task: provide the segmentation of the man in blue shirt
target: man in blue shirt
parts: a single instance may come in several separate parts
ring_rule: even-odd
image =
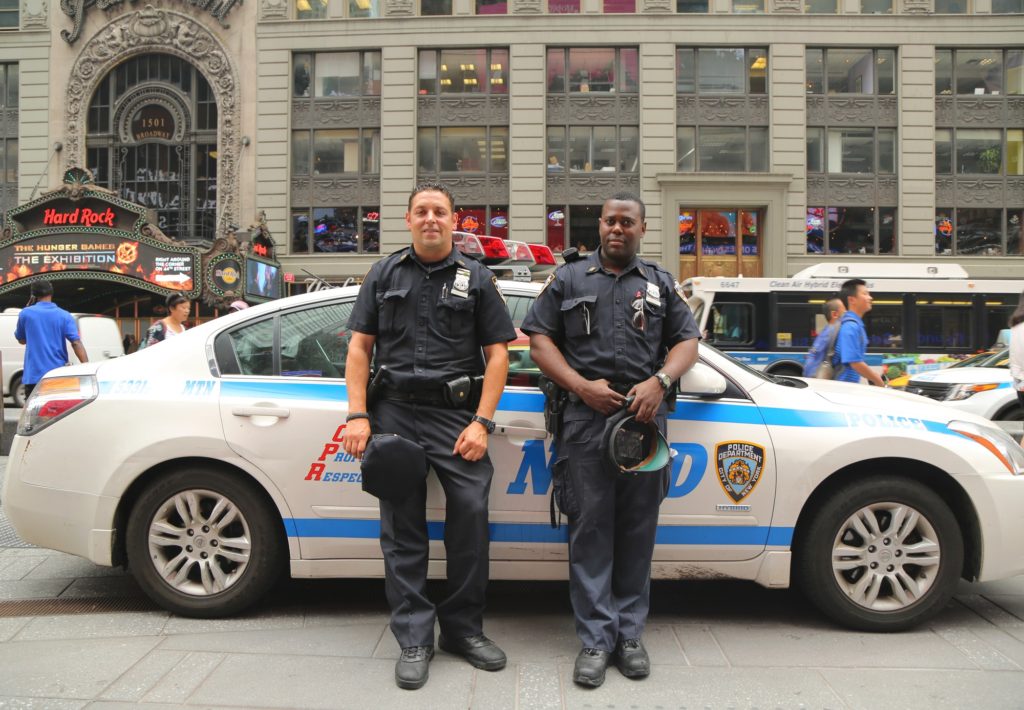
[[[803,372],[804,377],[813,378],[817,376],[818,370],[826,355],[829,348],[829,344],[842,316],[847,311],[840,297],[834,297],[827,301],[823,309],[827,324],[817,335],[806,357]]]
[[[70,342],[77,358],[84,364],[89,359],[80,338],[75,321],[71,314],[52,303],[53,287],[49,281],[42,280],[30,284],[30,295],[36,304],[22,310],[19,314],[14,337],[26,347],[22,380],[27,398],[44,375],[51,370],[69,363],[65,340]]]
[[[839,381],[858,383],[863,375],[872,385],[884,387],[885,383],[879,374],[865,363],[868,338],[862,318],[872,307],[872,298],[864,280],[852,279],[843,283],[839,294],[847,309],[840,322],[833,362],[835,369],[839,374],[834,378]]]

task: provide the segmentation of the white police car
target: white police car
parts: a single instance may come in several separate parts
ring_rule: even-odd
[[[234,613],[257,601],[286,570],[296,577],[382,576],[377,501],[361,491],[358,462],[344,455],[340,442],[346,410],[346,324],[357,290],[352,286],[282,299],[209,322],[160,345],[118,360],[59,369],[42,381],[24,411],[10,455],[3,501],[12,524],[27,542],[83,556],[101,565],[127,564],[149,596],[176,613],[208,617]],[[989,422],[915,396],[856,385],[765,376],[703,345],[698,365],[683,379],[668,438],[675,453],[668,496],[661,509],[653,574],[659,578],[726,576],[753,580],[770,588],[798,584],[827,615],[850,627],[877,630],[904,629],[935,614],[946,604],[959,578],[989,580],[1024,573],[1024,450]],[[489,451],[496,467],[490,502],[492,579],[563,579],[567,577],[566,526],[554,530],[549,523],[551,444],[542,431],[544,399],[521,367],[501,399]],[[520,323],[539,285],[502,282],[512,315]],[[430,525],[432,574],[443,570],[442,524]],[[428,501],[428,518],[443,521],[443,492],[432,480]]]
[[[1024,409],[1020,405],[1009,368],[1009,353],[1006,349],[996,352],[968,367],[953,367],[917,374],[906,385],[905,392],[922,395],[945,403],[962,411],[970,412],[995,421],[1024,421]]]

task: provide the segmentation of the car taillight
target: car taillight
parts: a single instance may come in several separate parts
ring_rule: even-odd
[[[95,399],[98,393],[98,385],[94,375],[80,375],[78,376],[62,376],[45,378],[39,382],[26,403],[19,420],[17,434],[24,436],[29,436],[39,432],[45,427],[79,409]]]
[[[530,244],[529,248],[533,256],[537,266],[554,266],[556,263],[554,255],[550,247],[544,245],[534,244]]]
[[[510,263],[520,263],[530,265],[535,263],[534,257],[529,245],[524,242],[511,240],[504,240],[504,244],[510,256]]]

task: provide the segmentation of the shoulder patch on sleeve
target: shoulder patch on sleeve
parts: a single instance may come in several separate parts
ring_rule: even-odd
[[[502,291],[498,283],[498,280],[496,276],[492,274],[491,277],[491,282],[499,296],[501,297],[503,302],[507,305],[507,300]]]
[[[548,275],[548,277],[544,282],[542,288],[538,294],[538,298],[542,294],[555,279],[555,273],[553,272]]]
[[[687,302],[686,295],[685,297],[683,286],[678,280],[674,280],[674,284],[673,288],[678,297],[685,302]]]

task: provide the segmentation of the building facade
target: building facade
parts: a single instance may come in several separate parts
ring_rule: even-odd
[[[1024,0],[332,0],[115,3],[102,10],[87,1],[0,0],[0,208],[10,210],[57,186],[67,167],[87,167],[98,184],[149,210],[151,221],[169,236],[204,249],[227,229],[245,229],[263,214],[291,291],[301,290],[308,273],[335,282],[363,275],[375,259],[409,243],[404,217],[409,190],[419,181],[436,178],[452,186],[458,200],[460,229],[562,247],[594,248],[600,204],[614,191],[635,191],[646,201],[648,228],[642,251],[678,274],[786,276],[824,259],[957,262],[974,278],[1024,275]]]

